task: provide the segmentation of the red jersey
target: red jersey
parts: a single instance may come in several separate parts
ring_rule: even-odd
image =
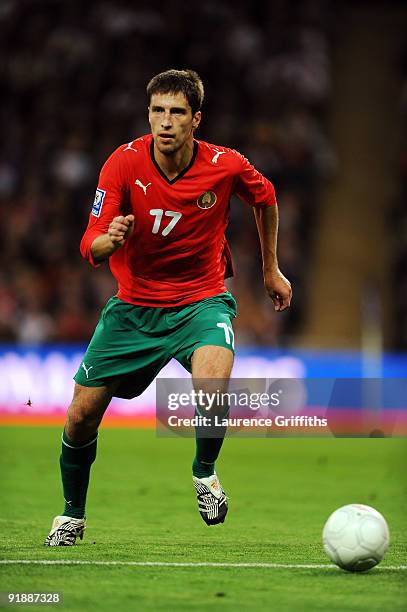
[[[115,216],[133,214],[135,218],[133,233],[109,259],[110,268],[119,285],[117,296],[124,301],[143,306],[168,307],[191,303],[226,291],[224,278],[232,275],[230,252],[225,236],[230,210],[230,199],[233,193],[253,207],[276,205],[274,186],[263,176],[239,153],[231,149],[195,140],[191,163],[173,181],[167,178],[154,159],[153,140],[151,133],[121,146],[108,158],[101,171],[97,190],[88,225],[80,245],[81,255],[95,265],[90,248],[96,237],[107,233],[109,225]]]

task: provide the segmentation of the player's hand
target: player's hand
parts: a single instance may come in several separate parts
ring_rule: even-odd
[[[108,235],[110,239],[114,246],[118,248],[118,247],[122,246],[133,230],[134,224],[134,215],[131,214],[126,216],[118,216],[113,219],[109,226],[108,231]]]
[[[283,311],[290,306],[292,295],[292,291],[291,284],[286,277],[282,274],[278,268],[270,272],[264,273],[264,284],[267,291],[274,304],[275,311]]]

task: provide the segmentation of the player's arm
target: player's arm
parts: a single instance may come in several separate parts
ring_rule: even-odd
[[[265,287],[274,304],[275,311],[282,311],[290,306],[292,295],[292,290],[291,285],[287,278],[279,271],[277,255],[278,217],[278,208],[276,203],[275,205],[254,208],[254,212],[260,240],[263,263],[263,274]]]
[[[292,294],[291,284],[279,270],[277,256],[278,216],[278,209],[273,185],[260,173],[240,154],[235,151],[239,164],[239,169],[235,183],[235,192],[239,198],[251,205],[254,210],[260,240],[263,263],[263,274],[265,287],[274,304],[275,311],[282,311],[290,306]]]

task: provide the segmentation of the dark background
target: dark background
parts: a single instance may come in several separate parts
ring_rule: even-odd
[[[276,346],[319,345],[360,347],[365,325],[358,314],[368,295],[367,312],[374,312],[373,325],[386,349],[407,348],[407,217],[405,203],[407,164],[405,123],[407,55],[396,22],[405,17],[404,5],[375,3],[329,3],[320,1],[286,2],[211,1],[199,4],[182,2],[158,3],[107,0],[103,2],[4,0],[0,8],[1,73],[0,216],[2,231],[0,263],[0,341],[34,344],[88,340],[105,300],[116,291],[107,265],[94,271],[80,257],[78,247],[94,197],[99,170],[107,156],[118,146],[148,131],[145,87],[152,75],[169,68],[194,68],[204,80],[206,95],[198,138],[237,149],[275,184],[280,212],[279,257],[281,269],[295,286],[292,310],[276,316],[262,286],[260,253],[252,210],[239,201],[232,200],[232,219],[229,234],[237,274],[229,286],[238,300],[237,339],[239,344]],[[400,37],[387,54],[394,85],[389,113],[398,127],[386,145],[392,163],[385,169],[393,190],[380,199],[377,210],[385,211],[384,243],[365,246],[386,256],[386,283],[369,275],[369,292],[360,291],[342,319],[350,325],[346,341],[335,324],[326,320],[319,343],[310,318],[313,294],[324,300],[331,284],[337,283],[334,267],[325,284],[315,280],[315,270],[328,266],[331,248],[315,246],[326,231],[326,205],[346,165],[346,155],[336,138],[335,113],[347,94],[339,85],[344,62],[342,50],[354,36],[355,58],[363,51],[366,18],[382,31],[375,47],[380,56],[382,43]],[[352,232],[352,211],[361,201],[358,197],[343,214],[348,225],[338,251],[347,250],[347,231]],[[375,121],[374,101],[361,111]],[[359,245],[367,234],[368,219],[356,238]],[[348,72],[358,81],[357,65],[346,64]],[[343,124],[351,150],[353,127]],[[350,261],[342,263],[346,274],[356,270]],[[369,191],[380,180],[372,170]],[[375,72],[384,75],[389,71],[379,63]],[[351,328],[352,316],[361,327]],[[361,286],[362,271],[354,282]],[[332,312],[338,305],[327,303]]]

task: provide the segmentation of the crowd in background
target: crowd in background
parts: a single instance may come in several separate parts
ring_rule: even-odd
[[[323,129],[330,93],[329,20],[322,0],[296,3],[279,0],[261,2],[209,0],[195,5],[176,0],[169,3],[106,0],[92,4],[74,0],[27,1],[3,0],[0,9],[1,86],[2,90],[0,160],[0,215],[2,234],[0,253],[0,340],[34,344],[45,342],[82,342],[89,339],[105,300],[117,291],[107,264],[94,271],[81,259],[78,248],[92,204],[100,166],[117,146],[148,132],[145,86],[153,75],[168,68],[193,68],[200,74],[207,90],[198,138],[240,150],[276,187],[280,213],[279,260],[282,271],[293,282],[295,299],[291,310],[276,316],[262,285],[261,260],[254,218],[250,207],[233,198],[229,239],[234,257],[235,277],[228,284],[238,301],[239,315],[235,325],[239,344],[279,345],[291,342],[301,325],[312,239],[321,183],[331,173],[335,158]]]
[[[406,206],[407,196],[407,45],[402,55],[400,64],[402,76],[402,91],[400,108],[401,118],[400,124],[399,175],[398,197],[394,207],[391,230],[391,235],[393,239],[392,260],[392,280],[395,290],[392,300],[393,315],[392,320],[393,324],[392,345],[397,350],[407,350],[407,210]]]

